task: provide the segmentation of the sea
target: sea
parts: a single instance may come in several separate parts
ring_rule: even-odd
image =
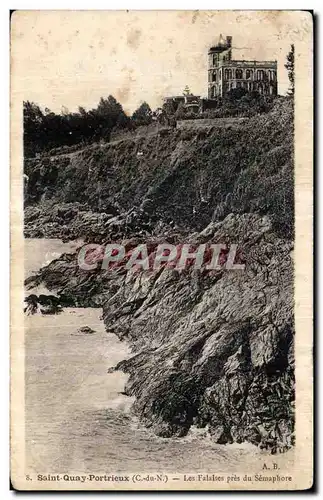
[[[246,470],[246,463],[251,470],[261,470],[265,453],[249,443],[242,444],[220,445],[213,442],[206,429],[191,428],[187,436],[180,438],[163,438],[155,436],[150,429],[145,428],[131,410],[134,399],[122,394],[128,376],[120,371],[109,373],[109,369],[132,354],[130,346],[105,329],[101,316],[102,310],[87,308],[68,308],[58,315],[36,315],[25,316],[25,457],[26,473],[34,474],[129,473],[168,473],[214,473]],[[55,239],[25,239],[25,277],[29,276],[65,252],[74,252],[80,242],[65,243]],[[95,331],[91,334],[79,332],[79,328],[86,326]]]

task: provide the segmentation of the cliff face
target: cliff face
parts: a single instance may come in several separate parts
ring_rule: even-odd
[[[293,299],[291,245],[275,237],[268,219],[250,215],[229,216],[220,224],[211,223],[199,236],[197,240],[216,242],[235,238],[246,257],[245,271],[223,270],[212,276],[201,276],[200,271],[179,272],[166,270],[127,279],[116,294],[103,305],[106,327],[121,337],[129,339],[137,354],[131,359],[120,363],[119,368],[131,374],[126,390],[128,394],[136,396],[135,408],[145,423],[161,436],[184,435],[192,424],[207,426],[214,439],[220,443],[249,441],[275,450],[288,448],[292,443],[293,359]]]
[[[134,409],[144,423],[160,436],[185,435],[191,425],[206,426],[216,442],[223,443],[248,441],[275,451],[288,449],[293,443],[294,409],[293,286],[293,223],[292,112],[290,102],[283,102],[267,115],[255,117],[237,127],[218,129],[167,131],[133,141],[125,140],[103,146],[99,151],[91,149],[62,158],[32,160],[26,165],[29,179],[26,214],[26,233],[32,236],[37,229],[47,236],[86,237],[94,241],[143,241],[147,238],[177,243],[236,243],[244,256],[245,270],[221,270],[211,273],[191,268],[182,271],[166,269],[141,272],[118,270],[81,271],[78,267],[76,257],[66,255],[50,264],[27,282],[28,286],[43,282],[67,301],[74,301],[75,305],[102,306],[106,328],[129,342],[134,356],[116,366],[130,374],[126,389],[127,394],[136,396]],[[57,217],[57,209],[65,224],[64,229]]]

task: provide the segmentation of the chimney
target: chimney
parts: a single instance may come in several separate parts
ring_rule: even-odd
[[[220,34],[219,41],[218,45],[221,46],[225,46],[225,41],[223,36],[221,35],[223,34]]]
[[[232,44],[232,36],[227,36],[226,39],[226,44],[228,48],[231,48]]]

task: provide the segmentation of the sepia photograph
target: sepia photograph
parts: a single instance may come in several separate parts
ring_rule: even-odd
[[[313,14],[309,11],[184,11],[137,11],[17,10],[11,13],[11,483],[16,490],[307,490],[313,485],[312,291],[313,89]]]

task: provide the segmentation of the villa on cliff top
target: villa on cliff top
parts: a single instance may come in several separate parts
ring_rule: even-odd
[[[198,96],[184,92],[183,95],[164,97],[164,104],[172,102],[178,104],[182,102],[185,108],[189,108],[190,111],[197,112],[212,105],[212,101],[224,96],[232,89],[244,89],[249,92],[256,91],[262,95],[274,96],[277,95],[277,60],[269,61],[243,60],[233,59],[232,36],[227,36],[225,40],[221,34],[217,45],[210,47],[208,54],[208,58],[207,99],[202,99]]]
[[[227,36],[225,41],[221,34],[217,45],[210,48],[208,52],[208,99],[213,99],[219,96],[223,97],[227,93],[232,89],[242,88],[248,91],[257,91],[261,94],[266,95],[277,95],[277,61],[235,60],[232,56],[232,36]]]

